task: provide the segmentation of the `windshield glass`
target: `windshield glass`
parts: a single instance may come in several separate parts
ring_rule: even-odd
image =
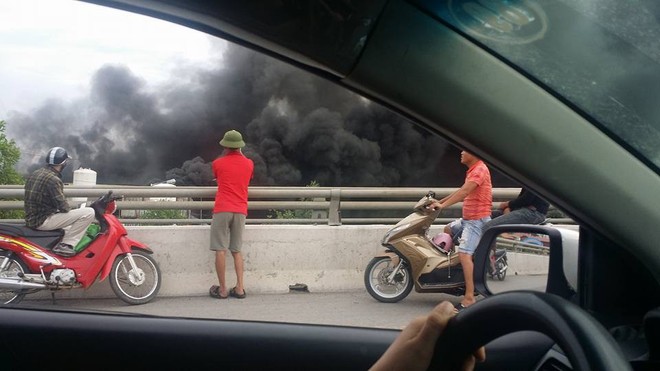
[[[427,292],[413,292],[413,274],[383,254],[382,240],[409,227],[414,204],[432,188],[439,200],[451,194],[465,182],[467,161],[453,145],[378,104],[323,79],[259,53],[191,29],[152,18],[75,1],[0,1],[0,48],[6,52],[0,60],[0,144],[4,170],[13,168],[1,187],[7,202],[0,223],[24,223],[23,204],[25,178],[42,170],[47,147],[65,148],[70,156],[60,174],[67,190],[96,185],[127,197],[99,210],[119,210],[107,217],[119,231],[125,225],[131,246],[143,253],[112,261],[99,236],[121,235],[88,230],[89,245],[72,245],[58,252],[80,259],[76,264],[61,264],[60,259],[42,263],[42,255],[22,251],[60,248],[56,236],[31,236],[34,231],[10,226],[2,232],[13,237],[0,242],[0,300],[12,305],[105,310],[147,314],[400,328],[413,316],[424,314],[444,298],[456,302],[461,276],[453,273],[460,261],[441,255],[434,270],[420,278]],[[240,266],[232,256],[218,264],[216,252],[210,252],[210,230],[218,179],[212,164],[222,154],[223,134],[236,130],[245,136],[229,138],[254,165]],[[517,23],[539,25],[516,34],[511,23],[494,32],[486,22],[478,38],[572,98],[576,78],[594,70],[551,62],[549,38],[552,12],[533,2],[515,12]],[[574,101],[592,114],[610,118],[605,102],[625,102],[621,86],[612,87],[607,101],[588,83]],[[491,168],[494,206],[518,196],[520,184]],[[461,29],[472,30],[470,14],[484,14],[483,5],[467,3],[457,9],[451,1],[443,14]],[[447,223],[461,217],[461,204],[451,204],[425,233],[434,238]],[[352,9],[338,8],[332,14],[363,32],[371,20],[340,15]],[[95,198],[84,192],[66,194],[72,208]],[[574,224],[553,206],[547,216],[557,222]],[[624,122],[631,126],[650,121],[638,111]],[[313,7],[315,17],[327,19],[329,8]],[[225,269],[228,286],[220,289],[217,272]],[[289,24],[296,36],[310,24]],[[245,276],[245,290],[236,290],[239,274]],[[16,234],[22,236],[23,250],[14,247]],[[526,280],[528,270],[506,280]],[[383,307],[380,303],[402,301],[397,307]],[[250,310],[234,299],[247,297]],[[20,250],[18,259],[4,250]],[[428,248],[438,254],[446,254],[429,244]],[[652,143],[651,134],[640,136]],[[532,46],[536,54],[523,52]],[[97,223],[105,229],[111,222]],[[566,71],[556,72],[555,63]]]
[[[449,0],[442,6],[434,9],[437,15],[498,54],[520,69],[534,77],[569,104],[577,107],[594,123],[658,171],[660,164],[660,113],[656,99],[660,94],[660,24],[660,3],[654,0],[619,1],[615,0]]]
[[[440,297],[411,292],[412,280],[401,286],[398,281],[408,276],[399,274],[389,286],[408,288],[406,301],[395,308],[386,308],[366,292],[363,274],[369,262],[384,249],[379,242],[392,225],[411,213],[412,206],[430,189],[461,187],[466,172],[458,149],[381,106],[314,75],[226,41],[172,23],[127,12],[75,1],[0,1],[0,82],[0,147],[5,171],[8,163],[17,173],[14,178],[3,177],[2,192],[20,202],[2,200],[10,209],[1,210],[0,224],[23,222],[24,179],[43,168],[46,150],[54,145],[65,148],[71,158],[61,174],[65,189],[96,185],[127,197],[118,200],[116,217],[125,224],[129,238],[149,247],[154,254],[135,254],[132,260],[119,257],[113,270],[113,255],[100,253],[98,229],[84,236],[93,243],[76,248],[76,263],[63,265],[57,256],[46,266],[40,254],[26,253],[15,259],[7,255],[9,239],[0,242],[0,303],[49,309],[58,308],[108,310],[145,314],[398,328],[434,307]],[[219,142],[228,130],[239,130],[245,143],[241,153],[255,162],[243,245],[245,289],[224,301],[237,281],[235,259],[227,252],[226,266],[227,288],[218,290],[217,267],[208,243],[217,180],[210,164],[223,152]],[[365,187],[350,199],[342,189],[341,228],[338,198],[331,198],[330,187],[336,196],[339,187]],[[520,186],[492,169],[494,187]],[[386,196],[376,187],[425,187]],[[96,198],[78,194],[68,194],[71,207]],[[438,224],[460,216],[460,207],[445,211]],[[286,204],[315,201],[317,207],[296,209]],[[152,208],[153,202],[172,203],[171,209]],[[0,237],[25,232],[9,226]],[[374,224],[378,227],[350,225],[351,219]],[[315,14],[325,20],[327,9],[314,7]],[[511,198],[519,192],[515,189],[502,194]],[[189,202],[206,207],[179,207]],[[45,286],[57,288],[52,298]],[[45,237],[35,244],[55,241]],[[233,300],[246,294],[246,301]]]

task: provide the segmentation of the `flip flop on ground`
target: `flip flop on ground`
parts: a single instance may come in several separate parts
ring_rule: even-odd
[[[242,294],[238,294],[237,290],[236,292],[236,287],[234,287],[230,290],[229,295],[229,296],[240,299],[242,299],[246,297],[246,293],[244,289]]]
[[[220,287],[216,285],[214,285],[210,287],[209,291],[209,295],[214,298],[221,299],[227,299],[228,297],[227,295],[223,296],[221,295],[220,291]]]

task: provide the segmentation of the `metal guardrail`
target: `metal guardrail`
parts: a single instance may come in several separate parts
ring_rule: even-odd
[[[416,202],[430,190],[434,191],[439,199],[453,193],[457,188],[430,188],[332,187],[248,187],[249,209],[253,211],[288,210],[312,210],[318,213],[314,218],[296,219],[248,218],[248,224],[326,224],[330,225],[353,224],[394,224],[402,218],[385,216],[369,217],[342,218],[341,211],[366,211],[386,213],[396,211],[411,211]],[[93,187],[81,187],[65,186],[64,194],[72,200],[72,204],[101,196],[111,190],[116,194],[124,196],[124,201],[117,201],[117,207],[120,213],[126,210],[142,211],[147,210],[180,210],[209,211],[213,209],[216,187],[160,187],[138,186],[98,185]],[[3,185],[0,189],[0,210],[23,210],[24,186]],[[148,224],[152,225],[165,224],[210,224],[210,218],[166,219],[147,219],[119,218],[126,224]],[[520,193],[520,188],[493,188],[494,210],[501,201],[513,199]],[[552,223],[573,224],[571,219],[553,219]],[[462,202],[447,208],[451,212],[460,212]],[[445,224],[456,217],[437,218],[436,223]],[[22,222],[18,220],[2,220],[6,222]]]
[[[542,255],[549,255],[549,247],[545,246],[541,246],[534,244],[524,242],[500,237],[496,237],[496,248],[501,249],[506,249],[507,251],[524,253]]]

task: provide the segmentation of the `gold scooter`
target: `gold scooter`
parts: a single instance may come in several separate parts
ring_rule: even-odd
[[[386,233],[381,243],[386,249],[383,253],[374,257],[366,267],[364,279],[366,288],[370,295],[382,302],[394,303],[400,301],[410,293],[414,284],[415,292],[426,293],[447,293],[461,296],[464,292],[464,277],[458,254],[455,250],[455,243],[447,233],[441,233],[431,238],[428,230],[441,211],[427,207],[435,200],[435,193],[431,191],[414,206],[412,213],[398,223]]]

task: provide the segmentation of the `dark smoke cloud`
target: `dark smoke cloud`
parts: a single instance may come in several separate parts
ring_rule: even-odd
[[[222,152],[218,142],[226,130],[235,129],[242,132],[248,145],[243,152],[255,162],[254,185],[305,185],[315,180],[323,186],[459,186],[466,170],[459,162],[459,151],[444,141],[417,128],[401,117],[340,87],[279,62],[236,46],[229,46],[217,68],[182,71],[165,86],[153,87],[125,66],[105,65],[92,76],[89,97],[76,102],[49,101],[28,114],[14,113],[8,119],[7,134],[18,143],[24,155],[22,165],[25,172],[43,164],[42,156],[51,146],[64,146],[76,160],[67,173],[81,166],[97,171],[99,184],[146,184],[175,177],[179,185],[213,185],[210,162]]]
[[[208,163],[200,157],[194,157],[196,158],[184,162],[181,168],[175,168],[167,171],[165,175],[166,179],[172,179],[176,180],[176,184],[201,185],[213,184],[214,178],[210,163]],[[159,181],[158,179],[151,183],[155,183]]]

